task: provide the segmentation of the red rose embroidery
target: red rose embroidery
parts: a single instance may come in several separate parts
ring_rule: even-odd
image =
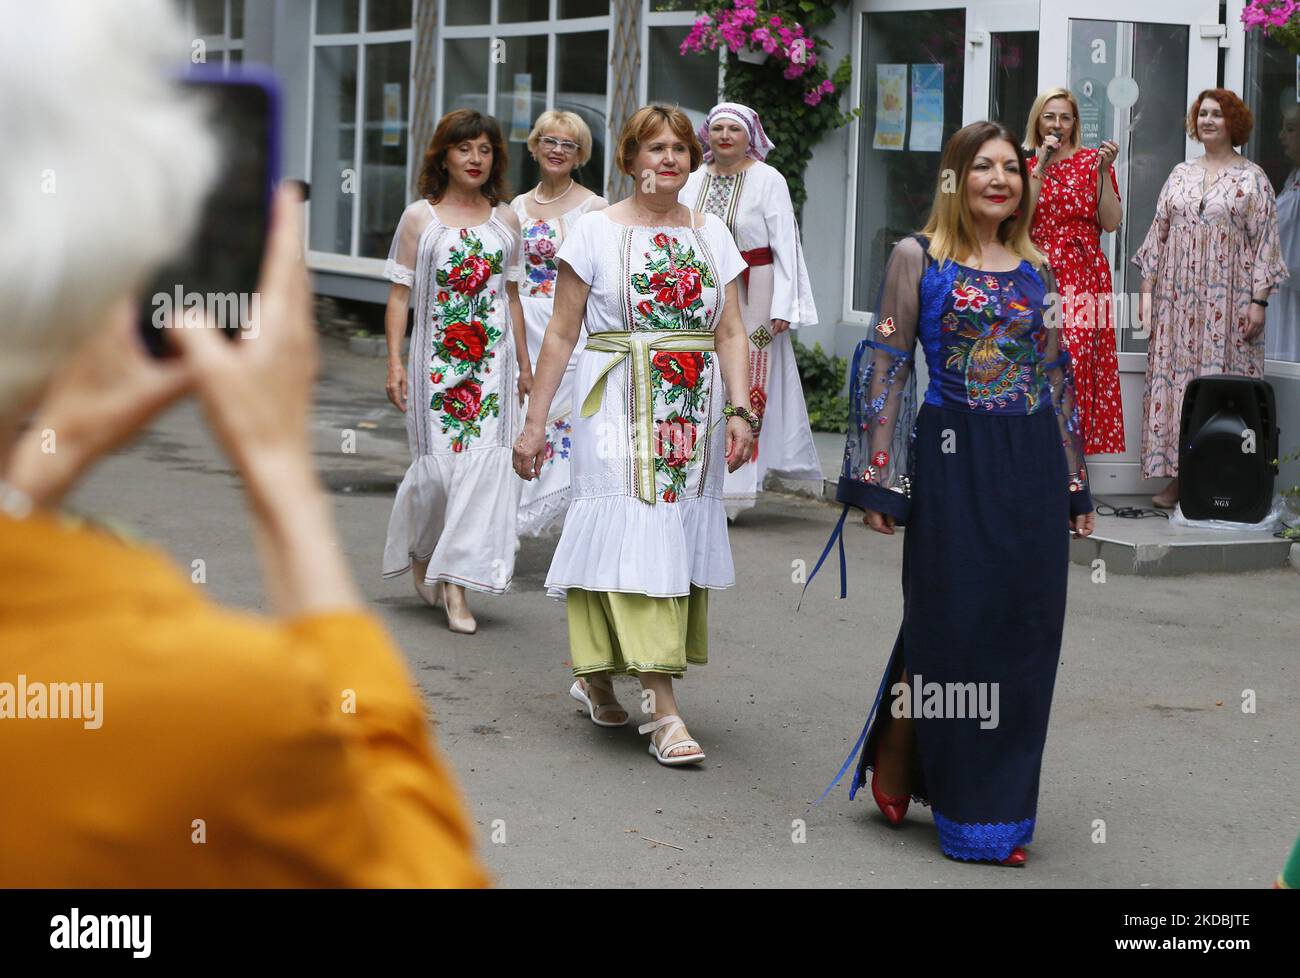
[[[653,304],[648,300],[644,300],[637,304],[637,310],[647,317],[653,314]]]
[[[664,502],[672,503],[676,501],[677,497],[676,493],[671,489],[666,489],[664,492],[662,497]]]
[[[554,242],[548,238],[538,239],[535,246],[537,253],[544,258],[550,258],[555,255],[556,251]]]
[[[470,295],[475,294],[482,289],[491,274],[491,267],[488,261],[478,256],[469,256],[449,274],[449,283],[453,289],[463,294]]]
[[[437,294],[437,301],[440,303],[446,303],[450,301],[450,296],[448,292],[444,291],[439,291]]]
[[[445,410],[455,418],[463,422],[473,420],[478,414],[482,393],[481,387],[475,380],[467,380],[445,392],[443,404]]]
[[[697,430],[695,423],[684,419],[678,418],[659,422],[656,427],[655,440],[655,449],[657,456],[663,458],[668,467],[679,468],[686,466],[694,455]]]
[[[652,358],[653,364],[670,384],[688,388],[694,388],[704,367],[703,355],[697,352],[684,352],[680,353],[658,352]]]
[[[444,333],[443,342],[449,356],[465,361],[476,362],[482,359],[488,340],[485,328],[482,322],[476,320],[471,322],[455,322],[448,324]]]
[[[661,232],[661,233],[655,235],[653,241],[656,247],[661,248],[667,248],[669,244],[669,238],[667,234]]]

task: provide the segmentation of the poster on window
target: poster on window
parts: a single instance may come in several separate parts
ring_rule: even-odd
[[[944,96],[944,72],[942,64],[924,63],[911,65],[911,101],[912,123],[908,149],[912,151],[940,151],[943,136]]]
[[[510,141],[526,142],[532,127],[531,98],[532,90],[530,73],[516,73],[514,77],[514,88],[512,104]]]
[[[384,83],[383,88],[383,112],[382,145],[388,147],[400,146],[402,139],[402,88],[401,83]]]
[[[908,64],[877,64],[877,91],[876,124],[872,148],[879,150],[903,150],[907,123],[907,80]]]

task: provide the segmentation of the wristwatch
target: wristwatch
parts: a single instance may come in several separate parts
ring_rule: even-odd
[[[1260,299],[1252,298],[1251,301],[1252,303],[1257,304],[1263,307],[1267,308],[1269,302]]]

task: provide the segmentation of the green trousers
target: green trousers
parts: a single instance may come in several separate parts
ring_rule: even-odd
[[[570,588],[567,592],[567,609],[572,665],[575,676],[604,671],[620,674],[635,673],[666,673],[680,678],[689,664],[707,664],[707,626],[708,590],[691,585],[688,597],[651,597],[643,594],[592,591]]]

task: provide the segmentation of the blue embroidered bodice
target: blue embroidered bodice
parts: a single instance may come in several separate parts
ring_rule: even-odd
[[[1042,319],[1047,286],[1027,261],[1011,272],[985,272],[950,262],[941,267],[930,262],[920,281],[919,338],[925,353],[929,378],[925,403],[1005,414],[1028,414],[1051,406],[1051,387],[1044,369],[1047,336]]]
[[[905,524],[910,506],[909,448],[914,426],[915,386],[913,363],[918,340],[925,354],[929,380],[924,402],[937,407],[994,415],[1026,415],[1050,409],[1057,415],[1063,446],[1062,486],[1069,491],[1072,515],[1092,510],[1068,353],[1061,341],[1059,302],[1049,278],[1025,260],[1011,272],[987,272],[946,260],[941,266],[927,255],[928,241],[910,236],[899,243],[891,255],[871,332],[856,348],[851,373],[849,433],[837,497],[847,504],[886,513]]]

